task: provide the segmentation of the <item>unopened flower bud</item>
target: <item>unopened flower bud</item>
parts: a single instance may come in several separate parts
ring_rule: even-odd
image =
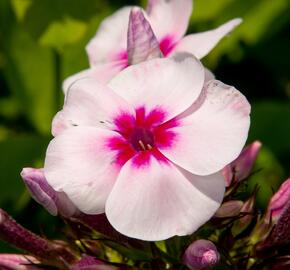
[[[221,205],[221,206],[217,211],[214,216],[215,217],[220,218],[224,218],[233,217],[239,215],[240,212],[243,206],[243,202],[238,200],[233,200],[225,202]]]
[[[281,185],[279,189],[272,197],[269,203],[265,214],[261,220],[258,223],[254,229],[252,239],[256,239],[255,243],[256,242],[260,242],[258,249],[262,249],[267,248],[280,243],[284,241],[290,236],[289,223],[290,225],[290,178]]]
[[[226,186],[230,186],[233,180],[237,182],[243,180],[248,177],[251,171],[258,154],[262,144],[258,141],[255,141],[255,142],[251,144],[244,148],[238,158],[224,168],[223,172],[226,182]]]
[[[254,194],[245,202],[240,210],[240,214],[242,215],[239,219],[235,221],[233,227],[232,226],[232,231],[233,235],[236,235],[243,231],[246,227],[247,228],[253,219],[253,214],[254,206],[256,198],[256,192],[254,192]]]
[[[184,264],[188,266],[191,269],[201,269],[210,268],[214,266],[219,262],[220,256],[217,250],[215,245],[210,241],[206,240],[198,240],[194,242],[186,249],[186,250],[184,254],[183,259]]]
[[[61,214],[62,216],[69,217],[73,215],[77,212],[76,208],[66,195],[65,193],[55,191],[48,183],[44,175],[43,169],[25,168],[21,171],[21,176],[24,182],[32,197],[48,211],[52,215],[56,216],[57,214]]]
[[[272,222],[275,223],[277,222],[284,210],[287,204],[290,200],[290,178],[284,182],[280,187],[278,191],[273,195],[268,205],[267,211],[266,214],[266,219],[271,219]]]
[[[0,254],[0,268],[6,270],[37,270],[41,269],[37,267],[37,264],[39,264],[39,261],[33,257],[32,256],[15,254]]]
[[[143,11],[139,8],[133,8],[131,11],[129,21],[127,39],[127,43],[128,59],[130,64],[137,64],[144,61],[155,58],[159,58],[162,56],[162,52],[160,50],[159,42],[155,36],[153,31],[149,23],[145,17]]]

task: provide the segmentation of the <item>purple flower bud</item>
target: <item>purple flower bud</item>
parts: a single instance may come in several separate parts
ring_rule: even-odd
[[[215,245],[210,241],[206,240],[198,240],[194,242],[186,249],[186,250],[184,254],[183,259],[184,264],[188,266],[191,269],[201,269],[210,268],[214,266],[219,262],[220,256],[217,250]]]
[[[260,141],[256,141],[246,147],[245,147],[241,153],[238,158],[224,168],[223,172],[226,182],[226,186],[230,186],[232,182],[233,181],[238,182],[248,177],[250,173],[258,154],[260,149],[262,145]]]
[[[71,267],[72,270],[89,270],[93,269],[100,270],[117,270],[121,268],[119,268],[113,265],[106,264],[106,263],[95,258],[90,256],[84,256],[82,259]]]
[[[140,8],[133,8],[130,15],[128,30],[127,47],[129,63],[132,64],[136,64],[152,58],[157,58],[162,56],[157,38],[156,38],[152,29],[149,23],[146,19],[143,12]]]
[[[285,208],[287,204],[290,200],[290,178],[284,182],[280,187],[278,191],[273,195],[268,205],[267,211],[266,214],[266,219],[271,219],[273,223],[276,223],[278,219],[279,219]]]
[[[275,225],[265,240],[259,244],[258,248],[261,250],[277,246],[280,246],[287,243],[287,242],[290,237],[290,231],[289,227],[290,223],[290,201],[288,201],[285,207],[285,208],[277,221]]]
[[[39,264],[39,261],[33,257],[32,256],[15,254],[0,254],[0,268],[6,270],[39,270],[42,268],[37,267],[37,264]]]
[[[256,192],[254,192],[254,194],[245,202],[240,210],[240,214],[243,215],[242,217],[235,221],[235,222],[232,228],[232,232],[235,236],[236,235],[241,232],[246,228],[247,228],[253,219],[253,211],[256,198]]]
[[[214,216],[215,217],[220,218],[224,218],[233,217],[239,215],[240,212],[243,206],[243,202],[238,200],[233,200],[225,202],[221,205],[221,206],[217,211]]]
[[[56,216],[57,214],[61,214],[62,216],[69,217],[73,215],[77,212],[77,209],[69,199],[63,192],[57,192],[50,186],[45,178],[43,170],[44,169],[24,168],[21,173],[21,178],[22,176],[24,182],[32,197],[48,211],[52,215]]]

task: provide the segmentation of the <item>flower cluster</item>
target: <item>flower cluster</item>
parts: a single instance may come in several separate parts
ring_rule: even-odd
[[[244,201],[236,198],[239,188],[249,175],[261,144],[256,142],[242,150],[247,139],[250,122],[250,105],[240,91],[215,79],[213,74],[203,66],[200,60],[226,35],[241,23],[241,19],[234,19],[211,31],[184,36],[192,9],[192,0],[150,0],[146,11],[138,7],[125,7],[103,21],[95,36],[86,47],[91,68],[68,78],[63,85],[65,100],[62,110],[53,118],[52,133],[54,137],[48,146],[43,169],[24,168],[21,175],[32,197],[52,214],[61,216],[67,223],[67,241],[51,241],[36,235],[19,225],[4,210],[0,211],[0,238],[29,253],[29,256],[0,254],[0,267],[7,269],[45,269],[51,267],[58,269],[171,269],[206,269],[214,266],[220,261],[231,266],[236,265],[246,270],[263,263],[263,250],[271,253],[273,266],[289,264],[288,254],[273,253],[273,247],[285,247],[289,234],[289,181],[285,182],[271,200],[265,215],[257,215],[254,210],[255,192]]]

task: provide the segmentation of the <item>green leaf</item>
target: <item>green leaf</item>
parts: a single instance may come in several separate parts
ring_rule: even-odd
[[[33,2],[30,6],[27,12],[25,17],[24,22],[25,27],[33,37],[37,40],[44,34],[50,26],[51,23],[60,22],[68,18],[72,18],[86,22],[90,20],[90,18],[97,14],[99,14],[101,10],[105,8],[107,5],[106,1],[86,0],[78,1],[80,0],[60,0],[62,1],[54,0],[33,0]]]
[[[64,47],[68,45],[76,42],[80,40],[84,35],[87,29],[87,25],[84,23],[80,21],[68,17],[61,21],[57,21],[50,24],[48,28],[45,32],[40,38],[40,44],[45,46],[49,46],[53,48],[55,48],[61,51],[65,48]]]
[[[5,50],[7,59],[4,73],[8,85],[11,90],[13,95],[18,101],[21,107],[21,111],[25,114],[35,128],[42,134],[49,134],[50,130],[51,120],[57,109],[56,102],[61,90],[57,89],[55,79],[56,81],[55,59],[53,51],[49,49],[39,47],[36,43],[32,41],[29,35],[24,32],[20,27],[14,27],[10,37],[7,38]]]
[[[4,140],[0,141],[0,166],[1,176],[0,187],[1,185],[0,194],[0,203],[1,207],[7,206],[6,210],[15,210],[15,207],[20,208],[19,204],[16,203],[20,200],[24,190],[24,185],[20,177],[20,173],[23,167],[33,167],[38,160],[44,157],[45,150],[48,143],[48,138],[35,136],[36,135],[21,135],[23,136],[11,137]]]
[[[252,141],[257,139],[261,141],[265,146],[270,148],[278,157],[282,157],[285,154],[290,152],[290,126],[289,122],[290,116],[290,106],[289,102],[269,101],[265,101],[261,102],[252,104],[251,123],[251,127],[250,131],[249,140]]]
[[[19,21],[23,20],[25,16],[28,9],[32,3],[32,0],[11,0],[11,4],[16,16]]]

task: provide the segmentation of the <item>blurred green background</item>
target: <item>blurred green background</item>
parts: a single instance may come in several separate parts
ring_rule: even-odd
[[[19,174],[22,168],[28,166],[42,167],[46,146],[51,138],[50,129],[52,117],[61,107],[63,100],[61,85],[64,78],[87,67],[88,62],[84,48],[88,41],[95,33],[101,20],[123,5],[136,4],[145,6],[146,1],[107,0],[0,0],[0,180],[0,207],[6,209],[21,223],[37,232],[44,233],[51,237],[61,234],[60,226],[61,222],[58,218],[52,217],[33,201],[25,190]],[[244,22],[231,36],[224,39],[202,62],[214,72],[219,80],[234,86],[245,94],[252,104],[252,124],[248,142],[259,139],[264,144],[256,165],[257,173],[252,176],[249,182],[249,191],[258,183],[261,187],[258,199],[259,208],[265,206],[270,195],[290,173],[290,28],[290,0],[195,0],[195,6],[188,32],[197,32],[211,29],[234,17],[242,17]],[[6,245],[0,243],[0,252],[12,250]]]

